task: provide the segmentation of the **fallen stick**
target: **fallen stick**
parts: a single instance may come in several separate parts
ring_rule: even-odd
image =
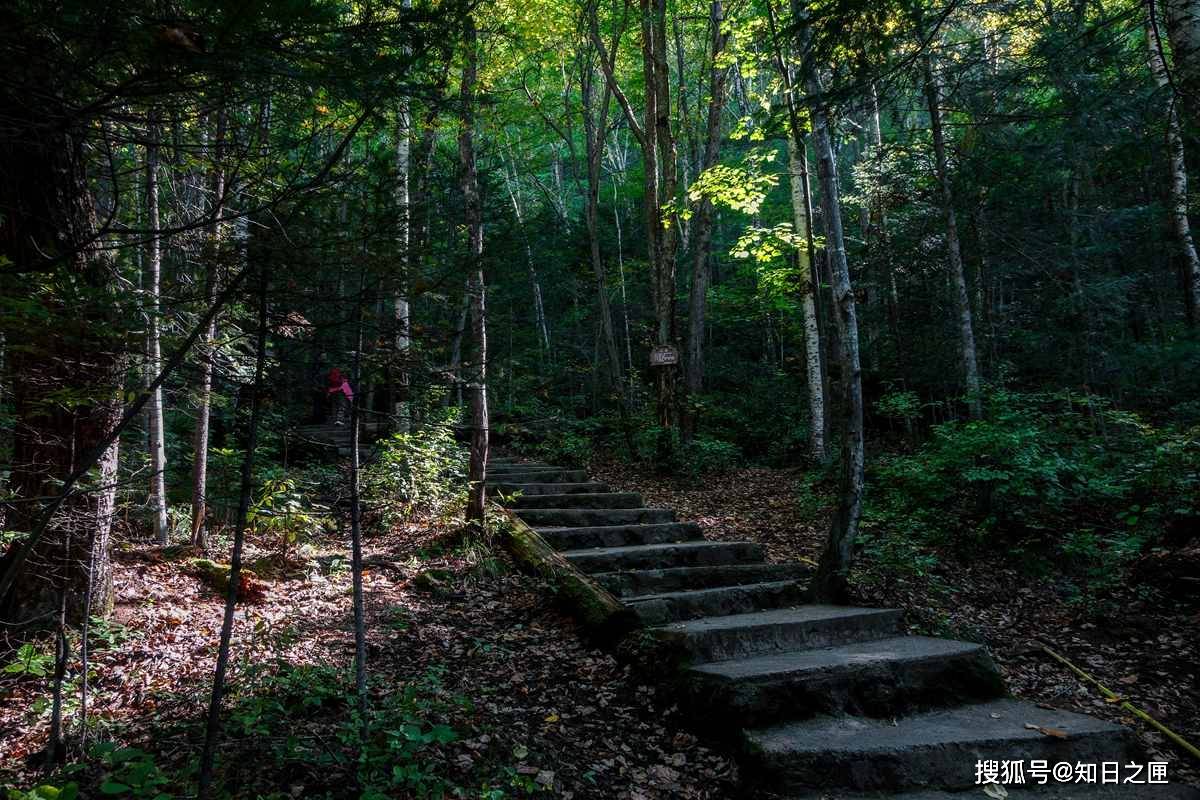
[[[1174,743],[1194,758],[1200,761],[1200,749],[1186,740],[1180,735],[1167,727],[1102,684],[1096,679],[1064,657],[1042,643],[1041,648],[1048,655],[1066,667],[1082,680],[1097,687],[1105,698],[1115,703],[1120,703],[1119,707],[1131,713],[1165,735]]]

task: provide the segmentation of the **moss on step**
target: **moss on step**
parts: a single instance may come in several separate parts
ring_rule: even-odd
[[[499,532],[504,544],[524,568],[549,580],[560,602],[569,607],[591,636],[607,643],[614,643],[641,625],[636,614],[610,593],[567,561],[536,532],[508,509],[500,509],[503,519]]]

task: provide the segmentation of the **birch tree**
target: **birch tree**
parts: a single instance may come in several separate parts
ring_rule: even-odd
[[[825,100],[817,67],[809,57],[805,71],[805,87],[808,93],[826,238],[826,249],[832,280],[833,312],[839,339],[844,408],[843,412],[842,473],[838,503],[826,542],[810,587],[811,594],[818,602],[843,600],[848,590],[848,577],[862,510],[865,475],[864,403],[859,352],[857,311],[846,250],[835,158],[831,134],[831,114]],[[793,16],[800,26],[800,53],[807,55],[806,19],[798,0],[792,0]]]
[[[1147,26],[1148,64],[1155,81],[1164,97],[1165,143],[1169,167],[1168,189],[1170,220],[1184,266],[1184,302],[1187,322],[1191,327],[1196,325],[1200,300],[1200,261],[1190,228],[1188,212],[1188,176],[1185,158],[1184,140],[1175,106],[1175,98],[1169,93],[1170,77],[1163,55],[1163,44],[1158,34],[1158,26],[1153,2],[1148,2],[1149,22]]]
[[[146,151],[146,199],[148,224],[151,231],[148,246],[145,286],[148,296],[146,347],[145,384],[147,388],[161,369],[161,289],[162,239],[158,233],[160,225],[159,178],[159,129],[157,121],[151,120]],[[150,503],[153,516],[153,528],[156,539],[162,547],[168,545],[168,526],[165,478],[166,465],[163,396],[161,386],[152,390],[147,408],[148,426],[148,443],[150,458]]]
[[[970,300],[963,262],[951,178],[949,171],[942,117],[940,78],[934,68],[932,56],[927,53],[924,59],[924,91],[929,112],[934,154],[934,163],[946,228],[947,259],[950,268],[959,333],[960,354],[971,417],[980,418],[982,411],[980,393],[981,389]]]

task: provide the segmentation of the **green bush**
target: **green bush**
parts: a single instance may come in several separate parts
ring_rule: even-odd
[[[457,740],[460,735],[445,722],[470,710],[470,702],[460,695],[452,695],[443,688],[444,667],[434,667],[419,679],[405,683],[402,688],[389,692],[373,706],[366,726],[367,736],[365,742],[361,737],[363,727],[355,712],[338,736],[347,747],[357,748],[359,753],[358,776],[364,800],[385,800],[403,792],[405,796],[442,797],[452,793],[454,787],[439,773],[438,762],[429,751]]]
[[[679,459],[682,466],[682,471],[692,475],[728,472],[738,465],[742,457],[740,449],[732,443],[709,437],[698,435],[680,449]]]
[[[280,556],[290,559],[296,549],[310,540],[328,523],[328,509],[310,503],[294,478],[286,477],[280,469],[277,474],[264,481],[248,512],[247,521],[255,533],[267,540],[267,544],[273,547]]]
[[[463,501],[467,470],[467,452],[455,441],[451,418],[440,422],[433,422],[414,432],[395,434],[384,442],[379,457],[364,469],[362,477],[362,495],[367,504],[380,511],[386,524],[408,520],[419,514],[440,515]]]
[[[594,447],[594,436],[600,427],[596,421],[589,419],[590,424],[563,425],[540,439],[523,453],[542,460],[550,464],[575,468],[585,468],[592,458]]]
[[[1102,588],[1120,577],[1121,570],[1173,522],[1200,517],[1200,430],[1158,430],[1134,414],[1116,410],[1096,398],[1066,394],[1022,394],[997,390],[986,395],[984,419],[947,423],[934,427],[931,438],[913,454],[884,456],[873,464],[864,522],[864,549],[894,567],[918,574],[930,565],[916,554],[939,546],[1007,548],[1017,553],[1041,553],[1080,577],[1087,587]]]

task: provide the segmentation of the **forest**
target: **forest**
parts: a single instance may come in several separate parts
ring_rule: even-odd
[[[0,798],[93,798],[699,798],[1034,797],[1011,775],[980,778],[975,759],[1041,758],[1164,764],[1171,785],[1085,796],[1193,798],[1200,774],[1200,254],[1190,224],[1190,169],[1200,158],[1200,0],[9,0],[0,9]],[[941,744],[962,763],[897,750],[887,768],[868,738],[846,758],[806,748],[847,724],[893,726],[897,749],[919,741],[926,716],[962,713],[962,730]],[[957,748],[981,725],[1011,721],[992,754]]]

